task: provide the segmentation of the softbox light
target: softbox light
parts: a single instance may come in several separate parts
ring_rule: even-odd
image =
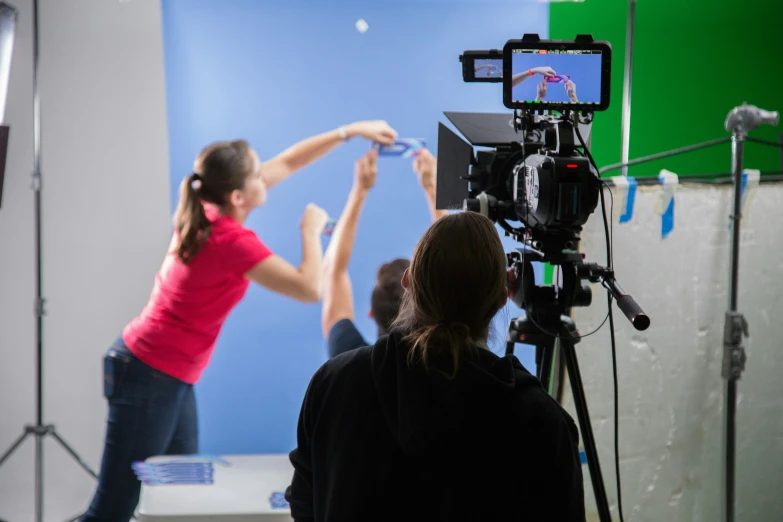
[[[0,2],[0,206],[2,205],[2,201],[7,152],[10,128],[5,121],[5,111],[7,99],[14,40],[18,14],[16,8],[4,2]]]

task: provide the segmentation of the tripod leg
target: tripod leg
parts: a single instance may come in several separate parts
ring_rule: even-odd
[[[11,446],[3,455],[0,459],[0,466],[9,458],[22,443],[31,432],[25,431]]]
[[[565,377],[565,368],[563,360],[562,350],[559,349],[559,345],[555,343],[555,347],[553,350],[553,369],[551,373],[552,377],[551,376],[552,381],[550,387],[550,394],[559,404],[563,404],[563,385]]]
[[[562,351],[568,373],[586,456],[600,521],[605,522],[611,522],[611,513],[609,507],[592,429],[586,401],[584,395],[581,378],[577,362],[574,344],[567,340],[561,338],[560,347]]]
[[[98,476],[81,457],[64,441],[54,429],[52,429],[51,434],[62,446],[77,462],[86,472],[97,480]]]
[[[551,337],[541,341],[536,347],[537,376],[547,392],[551,394],[551,377],[554,360],[554,344],[555,338]]]

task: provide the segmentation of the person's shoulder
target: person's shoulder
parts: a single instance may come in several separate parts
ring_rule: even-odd
[[[249,228],[227,216],[222,216],[212,223],[212,228],[208,242],[231,251],[235,251],[233,255],[241,255],[246,253],[255,259],[260,260],[266,257],[272,253],[268,246],[261,240],[255,231]]]
[[[362,347],[344,353],[327,360],[313,375],[309,388],[313,390],[311,394],[319,408],[328,403],[340,402],[345,393],[354,393],[347,390],[372,389],[372,380],[370,352],[371,347]]]
[[[216,239],[226,242],[230,242],[250,238],[258,238],[257,234],[251,229],[227,216],[221,215],[212,222],[212,236]]]
[[[527,425],[532,422],[542,427],[547,426],[555,430],[565,428],[570,429],[574,422],[570,415],[566,411],[541,385],[538,379],[527,373],[522,374],[517,370],[517,385],[515,389],[515,408],[516,416],[521,425]]]
[[[318,371],[321,379],[333,378],[342,374],[357,372],[365,368],[369,369],[371,358],[372,346],[363,346],[339,354],[331,358],[325,363],[321,367]]]

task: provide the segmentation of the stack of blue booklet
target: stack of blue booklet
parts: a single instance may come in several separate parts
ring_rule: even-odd
[[[148,485],[201,485],[214,483],[214,472],[213,463],[188,460],[153,463],[145,462],[133,462],[132,467],[139,480]]]
[[[290,507],[288,502],[285,498],[285,492],[273,492],[269,500],[272,509],[289,509]]]

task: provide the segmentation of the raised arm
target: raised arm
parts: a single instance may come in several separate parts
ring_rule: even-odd
[[[332,327],[342,319],[354,320],[354,308],[351,282],[348,273],[348,266],[353,249],[360,214],[369,191],[375,184],[377,173],[377,151],[371,150],[355,163],[355,174],[354,183],[331,238],[324,260],[324,281],[322,299],[322,328],[324,337],[328,338]]]
[[[576,92],[576,84],[570,79],[565,82],[565,88],[567,95],[572,102],[577,103],[579,102]]]
[[[512,76],[512,88],[515,87],[524,81],[538,74],[547,77],[554,77],[557,73],[550,67],[535,67],[522,72],[518,73]]]
[[[271,187],[284,180],[297,171],[312,163],[326,154],[348,139],[357,136],[388,145],[392,145],[397,136],[397,132],[384,121],[360,121],[306,139],[288,148],[262,165],[262,170],[266,187]]]
[[[433,221],[433,222],[448,214],[448,210],[436,209],[437,162],[435,158],[428,149],[422,149],[416,157],[413,163],[413,170],[417,175],[420,184],[424,192]]]
[[[322,263],[323,259],[321,239],[320,235],[328,219],[327,213],[313,204],[309,204],[305,210],[301,225],[302,242],[303,246],[302,259],[299,267],[295,267],[280,257],[275,255],[270,256],[253,267],[245,276],[270,290],[305,303],[314,303],[320,300],[322,280]]]

